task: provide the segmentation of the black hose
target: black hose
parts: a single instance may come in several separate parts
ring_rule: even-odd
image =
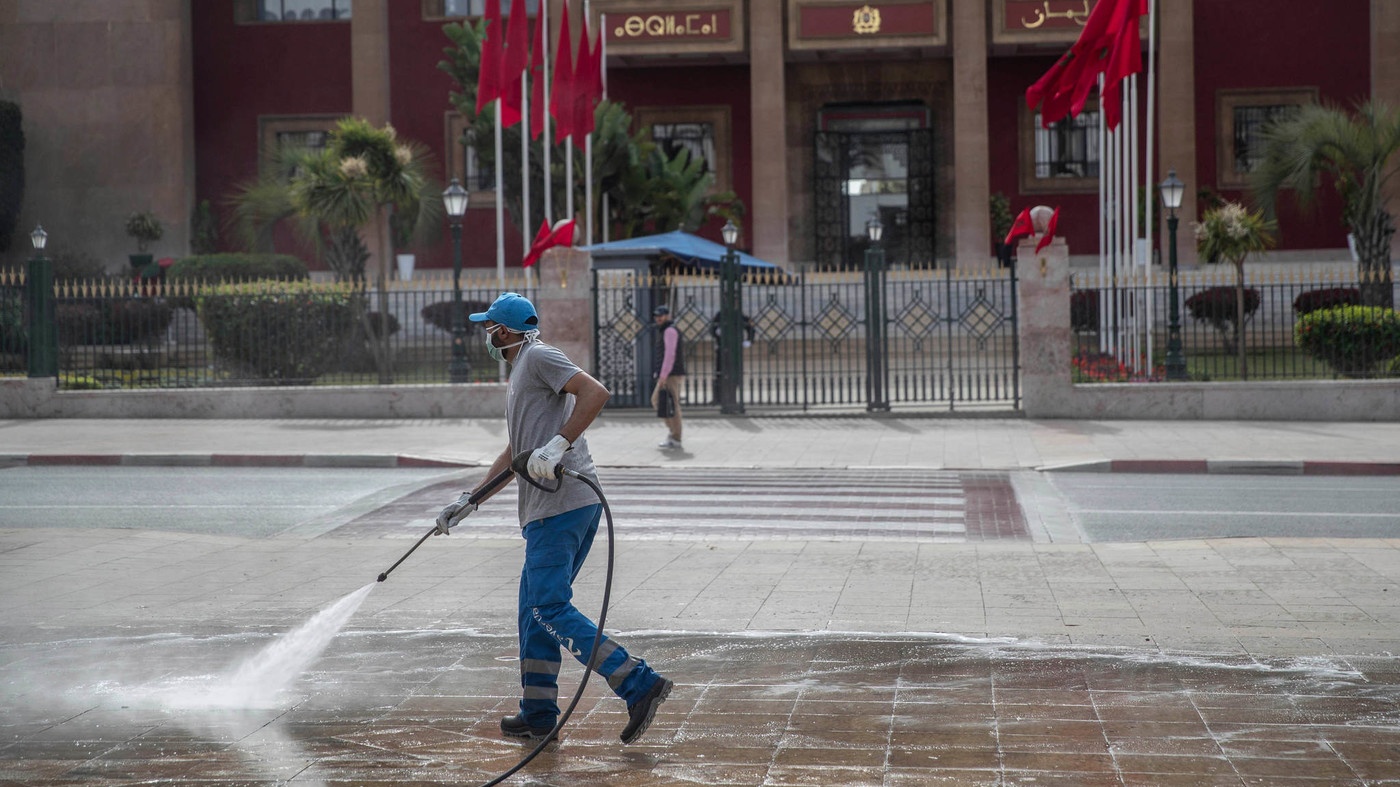
[[[468,502],[474,505],[507,481],[513,473],[541,490],[552,493],[557,492],[562,485],[564,475],[582,481],[593,490],[602,506],[607,525],[607,562],[601,608],[596,625],[597,629],[591,649],[590,658],[573,698],[561,715],[553,729],[537,745],[512,767],[479,787],[494,787],[522,769],[543,751],[551,742],[555,741],[579,702],[598,663],[604,628],[610,601],[614,564],[614,524],[609,505],[599,485],[588,477],[560,465],[556,470],[557,484],[552,488],[543,485],[529,474],[527,465],[531,452],[525,451],[514,456],[510,469],[503,470],[470,496]],[[422,537],[396,562],[387,570],[380,574],[377,581],[381,582],[426,540],[436,532],[436,526]]]

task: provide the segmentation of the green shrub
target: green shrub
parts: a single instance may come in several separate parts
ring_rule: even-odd
[[[0,291],[0,355],[26,355],[28,345],[28,338],[24,312],[24,291],[18,287],[2,287]]]
[[[1298,294],[1293,303],[1294,311],[1300,316],[1308,314],[1315,311],[1349,305],[1359,305],[1361,301],[1360,290],[1354,287],[1338,287],[1311,290]]]
[[[6,252],[11,245],[23,202],[25,187],[24,153],[25,141],[22,125],[22,113],[18,104],[0,99],[0,253]]]
[[[1388,364],[1400,354],[1400,313],[1382,307],[1360,306],[1343,306],[1315,311],[1300,318],[1295,325],[1294,336],[1296,345],[1315,358],[1326,363],[1337,373],[1347,377],[1358,378],[1377,376],[1377,367]]]
[[[163,226],[159,219],[150,211],[134,212],[129,217],[125,226],[126,234],[136,240],[138,245],[138,251],[144,253],[147,249],[149,244],[163,238]]]
[[[1215,286],[1203,290],[1187,298],[1184,305],[1192,318],[1219,327],[1221,323],[1233,323],[1236,318],[1236,289],[1232,286]],[[1261,294],[1257,288],[1245,288],[1244,293],[1244,310],[1247,319],[1259,309],[1261,302]]]
[[[1097,290],[1077,290],[1072,293],[1070,302],[1071,322],[1072,331],[1080,332],[1095,332],[1099,330],[1099,299]]]
[[[309,279],[309,274],[306,264],[295,256],[278,254],[229,253],[200,255],[182,258],[174,263],[166,272],[166,282],[186,281],[229,282],[267,280],[296,281]]]
[[[432,326],[450,334],[452,330],[452,324],[454,304],[452,301],[439,301],[427,305],[420,310],[421,317]],[[463,301],[463,320],[465,329],[470,332],[475,324],[470,322],[466,316],[472,313],[485,312],[491,304],[483,301]]]
[[[308,384],[335,364],[347,339],[355,334],[356,322],[352,291],[344,286],[296,282],[279,284],[259,283],[220,286],[197,298],[198,312],[216,358],[236,375],[272,384],[293,385]]]
[[[218,223],[208,200],[202,200],[191,212],[191,238],[190,243],[193,254],[198,255],[208,255],[216,253],[219,247],[218,228]]]
[[[81,299],[59,299],[55,305],[55,318],[60,345],[126,345],[142,343],[161,339],[173,318],[173,307],[165,301],[147,298],[87,298]]]

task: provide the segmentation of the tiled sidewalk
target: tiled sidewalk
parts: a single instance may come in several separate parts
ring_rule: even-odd
[[[1269,659],[1155,656],[1121,650],[1039,648],[1010,642],[957,642],[945,637],[797,635],[756,636],[655,634],[627,636],[626,642],[679,684],[642,741],[623,748],[616,737],[626,718],[621,704],[594,680],[559,745],[530,765],[520,783],[580,787],[695,785],[735,786],[1098,785],[1318,787],[1400,785],[1400,671],[1393,660]],[[0,674],[11,679],[28,660],[45,660],[50,682],[69,676],[79,684],[59,699],[41,689],[8,697],[0,775],[7,785],[113,785],[156,779],[182,784],[428,785],[481,783],[511,765],[527,748],[499,737],[497,719],[514,712],[516,671],[511,638],[450,631],[360,631],[341,636],[281,709],[231,711],[167,708],[170,697],[184,697],[209,673],[211,652],[245,649],[266,639],[223,641],[97,639],[57,648],[12,649]],[[127,683],[101,679],[104,671],[84,663],[98,648],[111,660],[136,652],[153,661],[146,683],[128,667]],[[562,677],[567,698],[580,672],[570,664]]]

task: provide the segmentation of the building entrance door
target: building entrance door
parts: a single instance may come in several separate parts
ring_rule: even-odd
[[[920,105],[898,104],[826,108],[819,115],[815,149],[816,263],[824,270],[862,270],[868,242],[865,225],[877,216],[884,227],[883,247],[887,264],[898,268],[933,267],[933,175],[932,134],[928,127],[928,110]]]

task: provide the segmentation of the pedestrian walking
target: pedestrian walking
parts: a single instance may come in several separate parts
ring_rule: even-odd
[[[590,661],[598,628],[572,604],[572,585],[589,553],[603,512],[596,494],[586,484],[564,482],[554,494],[527,483],[518,483],[519,519],[526,544],[518,598],[519,659],[522,693],[517,714],[500,720],[501,732],[508,737],[540,739],[551,733],[559,716],[557,680],[561,665],[561,647],[586,666]],[[527,465],[531,477],[552,482],[560,465],[596,481],[596,470],[583,434],[610,398],[610,392],[558,349],[540,340],[539,318],[532,302],[517,293],[505,292],[485,312],[470,314],[470,321],[484,323],[488,351],[493,358],[511,363],[506,409],[508,443],[485,476],[490,479],[509,468],[516,450],[533,450]],[[620,736],[623,743],[632,743],[646,731],[658,707],[668,696],[674,684],[611,638],[601,638],[596,670],[628,707],[628,721]],[[475,509],[466,492],[437,517],[438,532],[444,535]]]
[[[680,394],[686,373],[683,337],[671,318],[669,306],[659,305],[653,311],[653,317],[660,339],[656,344],[655,362],[653,367],[656,371],[656,382],[651,397],[651,404],[656,410],[658,417],[664,419],[669,434],[657,445],[664,449],[682,449],[682,413]]]

